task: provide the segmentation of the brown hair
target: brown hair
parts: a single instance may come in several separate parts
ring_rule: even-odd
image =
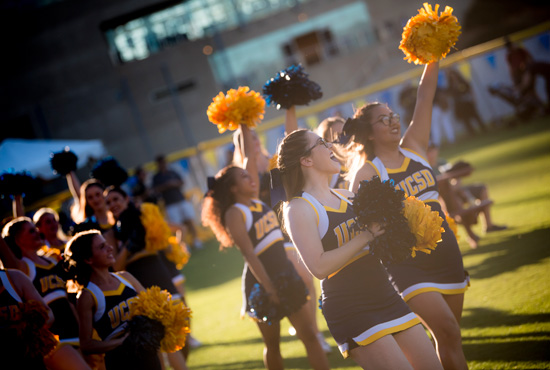
[[[225,213],[236,201],[234,196],[230,189],[235,183],[235,173],[242,168],[230,165],[222,169],[216,175],[212,184],[204,199],[202,209],[201,218],[203,225],[208,226],[211,228],[220,244],[220,250],[231,246],[235,243],[225,228]]]
[[[13,253],[19,260],[23,257],[22,252],[15,239],[20,234],[25,223],[28,223],[34,226],[34,225],[31,219],[27,217],[17,217],[12,220],[5,225],[2,230],[2,237]]]
[[[377,107],[385,105],[379,102],[372,102],[364,105],[355,112],[353,119],[347,121],[344,127],[343,135],[349,136],[349,141],[344,147],[344,155],[346,158],[346,166],[348,170],[346,178],[348,181],[350,175],[355,173],[364,163],[366,159],[372,160],[375,156],[374,151],[374,144],[369,138],[373,131],[371,123],[372,119],[372,111]]]
[[[90,187],[96,186],[100,188],[102,192],[105,188],[103,184],[96,179],[88,179],[81,185],[80,190],[80,195],[78,208],[73,208],[72,217],[76,223],[82,223],[85,219],[94,215],[94,211],[87,203],[86,196],[86,192]]]
[[[97,230],[89,230],[78,233],[68,242],[64,252],[64,268],[67,272],[70,279],[75,281],[84,288],[88,285],[92,271],[92,267],[84,260],[91,258],[93,255],[92,246],[93,238],[96,236],[101,236],[101,232]]]
[[[303,189],[305,182],[300,163],[301,158],[306,154],[306,151],[309,144],[307,137],[308,130],[304,129],[300,129],[294,131],[285,137],[280,144],[278,149],[277,166],[281,173],[281,178],[287,199],[288,200],[300,195]]]

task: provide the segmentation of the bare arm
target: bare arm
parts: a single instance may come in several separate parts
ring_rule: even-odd
[[[80,190],[81,184],[77,177],[74,171],[72,171],[66,175],[67,183],[70,191],[74,200],[75,204],[80,204]]]
[[[139,281],[130,273],[126,271],[122,271],[118,273],[132,284],[132,285],[138,293],[144,291],[145,291],[145,289]]]
[[[286,110],[285,117],[285,136],[298,129],[298,125],[295,106],[292,106]]]
[[[242,141],[241,146],[243,149],[243,164],[244,168],[249,174],[254,182],[258,185],[257,190],[255,196],[257,199],[259,196],[259,186],[260,182],[258,169],[257,162],[257,151],[253,143],[252,138],[252,134],[247,126],[241,124],[242,136]]]
[[[3,238],[0,238],[0,258],[5,268],[9,268],[16,269],[27,273],[28,269],[26,263],[16,257],[11,250]]]
[[[79,320],[79,326],[80,342],[81,348],[84,353],[105,353],[117,347],[122,344],[127,335],[125,335],[119,338],[105,341],[100,341],[93,339],[93,317],[94,301],[91,293],[84,289],[77,301],[77,309]]]
[[[439,62],[426,64],[417,92],[417,98],[413,118],[409,127],[406,131],[402,140],[401,146],[411,149],[425,157],[428,148],[431,126],[431,122],[433,103],[437,86],[439,67]]]
[[[306,201],[299,199],[293,199],[285,211],[285,222],[288,227],[290,236],[293,242],[299,250],[301,257],[309,271],[318,279],[322,279],[337,271],[341,268],[362,249],[377,236],[384,232],[378,227],[372,227],[374,235],[369,232],[362,232],[357,235],[351,240],[335,249],[328,251],[324,251],[317,227],[315,211]]]
[[[365,163],[357,172],[353,177],[350,183],[350,189],[353,193],[357,193],[359,186],[361,181],[367,180],[368,181],[372,179],[377,173],[376,171],[370,163]]]
[[[239,209],[231,206],[226,213],[225,217],[227,229],[251,270],[251,271],[255,277],[264,288],[274,302],[279,303],[276,291],[263,265],[255,254],[253,245],[248,235],[242,215]]]
[[[23,272],[16,270],[7,270],[11,281],[14,283],[15,287],[23,300],[23,301],[27,302],[33,300],[38,302],[47,309],[48,317],[47,325],[49,326],[53,323],[54,319],[53,313],[49,307],[40,295],[33,285],[31,281]]]
[[[13,215],[15,218],[24,216],[23,196],[20,194],[16,194],[18,195],[14,195],[14,197],[12,201],[12,209]]]

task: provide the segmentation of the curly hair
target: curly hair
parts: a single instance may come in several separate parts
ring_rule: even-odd
[[[101,232],[97,230],[87,230],[89,231],[78,232],[67,244],[64,253],[64,268],[67,272],[67,277],[72,280],[77,282],[82,287],[86,287],[89,283],[92,272],[92,267],[84,261],[93,257],[92,245],[94,237],[101,236]]]
[[[231,188],[236,182],[236,172],[242,168],[231,165],[219,171],[214,178],[213,184],[205,196],[202,209],[201,218],[203,225],[208,226],[211,228],[220,244],[220,250],[231,246],[235,243],[225,227],[225,212],[236,202],[234,194],[231,192]]]

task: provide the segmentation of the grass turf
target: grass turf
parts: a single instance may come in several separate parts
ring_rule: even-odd
[[[470,369],[550,369],[550,118],[541,118],[521,126],[497,129],[493,132],[462,141],[442,149],[441,155],[451,161],[462,159],[474,164],[475,172],[464,182],[482,182],[488,185],[490,196],[494,201],[492,212],[495,223],[509,225],[508,230],[484,235],[481,222],[473,229],[482,237],[478,250],[469,249],[463,229],[459,230],[460,243],[465,265],[471,276],[471,287],[466,294],[462,324],[463,346]],[[195,252],[183,272],[186,276],[187,300],[193,311],[192,332],[204,345],[191,351],[188,364],[191,369],[218,369],[230,370],[263,369],[262,355],[263,343],[256,325],[248,319],[239,320],[241,301],[240,285],[243,259],[235,248],[220,252],[214,240],[207,242],[203,250]],[[281,322],[281,347],[286,369],[310,369],[303,346],[297,337],[288,335],[288,320]],[[317,323],[334,348],[328,359],[333,369],[358,369],[353,360],[343,360],[330,336],[320,312]]]

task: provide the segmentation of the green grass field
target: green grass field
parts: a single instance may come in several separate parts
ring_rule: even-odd
[[[485,182],[495,203],[492,207],[494,222],[509,225],[509,230],[483,235],[480,223],[474,228],[482,237],[479,248],[475,250],[469,249],[464,231],[459,229],[460,243],[465,265],[471,276],[471,287],[466,294],[462,328],[464,350],[471,369],[550,369],[550,119],[544,118],[519,127],[496,129],[494,133],[462,141],[442,150],[441,155],[451,161],[462,159],[474,164],[475,171],[465,182]],[[188,362],[191,369],[263,369],[262,356],[263,343],[256,325],[248,319],[240,319],[242,257],[235,248],[219,253],[216,241],[209,241],[203,250],[195,252],[183,271],[187,279],[187,299],[193,311],[192,332],[204,345],[192,351]],[[295,337],[288,335],[288,321],[284,320],[281,332],[282,351],[286,369],[309,369],[302,343]],[[357,369],[352,360],[343,360],[335,346],[329,358],[332,369]],[[330,344],[334,344],[319,311],[318,322]]]

